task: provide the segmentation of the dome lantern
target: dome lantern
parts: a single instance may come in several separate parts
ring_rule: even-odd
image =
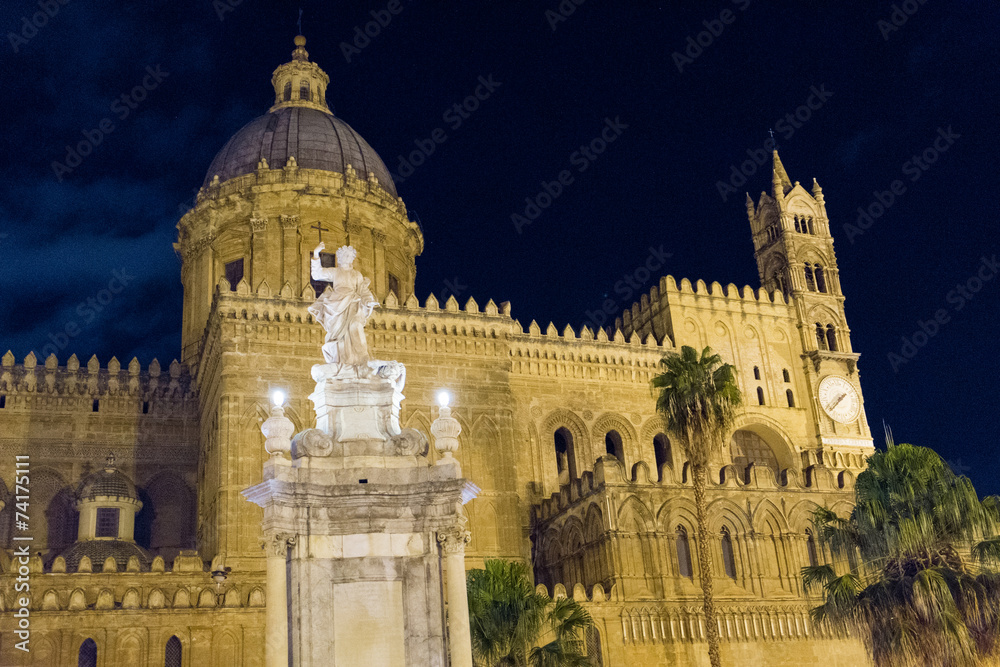
[[[268,110],[273,112],[279,109],[290,107],[302,107],[314,109],[332,115],[326,103],[326,91],[329,81],[328,75],[317,65],[309,61],[308,53],[305,49],[306,38],[300,35],[294,41],[296,47],[292,54],[292,60],[279,66],[274,72],[271,79],[275,92],[275,104]]]

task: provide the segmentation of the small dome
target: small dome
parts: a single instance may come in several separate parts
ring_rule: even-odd
[[[82,480],[77,490],[77,499],[81,501],[93,499],[97,497],[117,497],[138,501],[139,497],[134,483],[124,474],[113,467],[106,467],[89,475]]]
[[[94,540],[77,541],[60,554],[66,559],[67,571],[74,572],[83,556],[89,557],[94,571],[101,571],[105,560],[110,556],[114,557],[119,571],[125,571],[130,556],[135,556],[139,559],[141,569],[148,571],[152,558],[147,551],[133,542],[100,539]]]
[[[329,113],[303,106],[283,106],[255,119],[239,130],[215,156],[206,174],[204,185],[208,186],[216,174],[222,182],[234,177],[254,172],[263,157],[271,169],[283,168],[290,157],[294,157],[299,168],[325,170],[343,174],[348,163],[356,170],[359,179],[365,179],[373,172],[382,188],[395,197],[397,193],[390,173],[374,149],[348,124]]]

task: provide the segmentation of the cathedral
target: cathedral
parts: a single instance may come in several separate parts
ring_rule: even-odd
[[[686,346],[711,348],[736,367],[745,402],[728,446],[712,464],[708,494],[716,598],[724,664],[852,666],[869,663],[860,641],[809,619],[819,599],[801,586],[800,567],[832,560],[811,533],[811,512],[820,505],[843,515],[850,512],[855,478],[873,451],[822,189],[791,180],[775,151],[768,190],[745,201],[761,283],[757,288],[664,277],[607,328],[563,327],[516,320],[516,304],[419,298],[414,292],[416,262],[425,242],[378,154],[325,102],[329,76],[311,60],[299,36],[290,60],[273,71],[274,104],[231,137],[208,166],[195,206],[178,220],[176,244],[183,288],[182,346],[178,360],[141,365],[137,360],[2,356],[0,377],[0,664],[105,667],[263,666],[267,594],[261,508],[243,493],[261,482],[267,454],[261,425],[271,415],[269,395],[284,392],[284,414],[299,432],[313,424],[311,370],[325,336],[308,309],[327,286],[310,271],[311,253],[322,241],[321,266],[335,266],[334,248],[350,244],[378,302],[364,333],[374,354],[405,363],[407,382],[399,423],[427,434],[439,411],[434,397],[446,389],[462,432],[455,456],[477,493],[461,508],[471,536],[464,549],[465,568],[479,568],[487,558],[528,562],[541,592],[579,600],[596,622],[581,640],[595,666],[707,664],[691,480],[683,449],[666,435],[649,385],[662,357]],[[294,665],[327,664],[292,656]],[[430,447],[427,466],[441,455]]]

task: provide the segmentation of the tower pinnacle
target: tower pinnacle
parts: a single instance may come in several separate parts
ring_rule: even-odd
[[[782,197],[790,191],[793,187],[776,149],[773,152],[773,167],[772,180],[773,190],[772,195],[777,199],[779,195],[778,189],[781,188],[780,194]]]

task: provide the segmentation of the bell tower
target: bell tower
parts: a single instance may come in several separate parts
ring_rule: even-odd
[[[780,291],[793,307],[798,322],[804,370],[810,385],[817,441],[815,450],[805,453],[804,467],[824,463],[824,456],[839,450],[854,452],[871,447],[871,435],[864,413],[857,368],[858,355],[853,350],[846,318],[835,252],[822,189],[814,178],[811,193],[797,181],[791,181],[778,155],[774,150],[771,192],[762,192],[756,205],[748,193],[746,203],[761,284],[768,292]]]

